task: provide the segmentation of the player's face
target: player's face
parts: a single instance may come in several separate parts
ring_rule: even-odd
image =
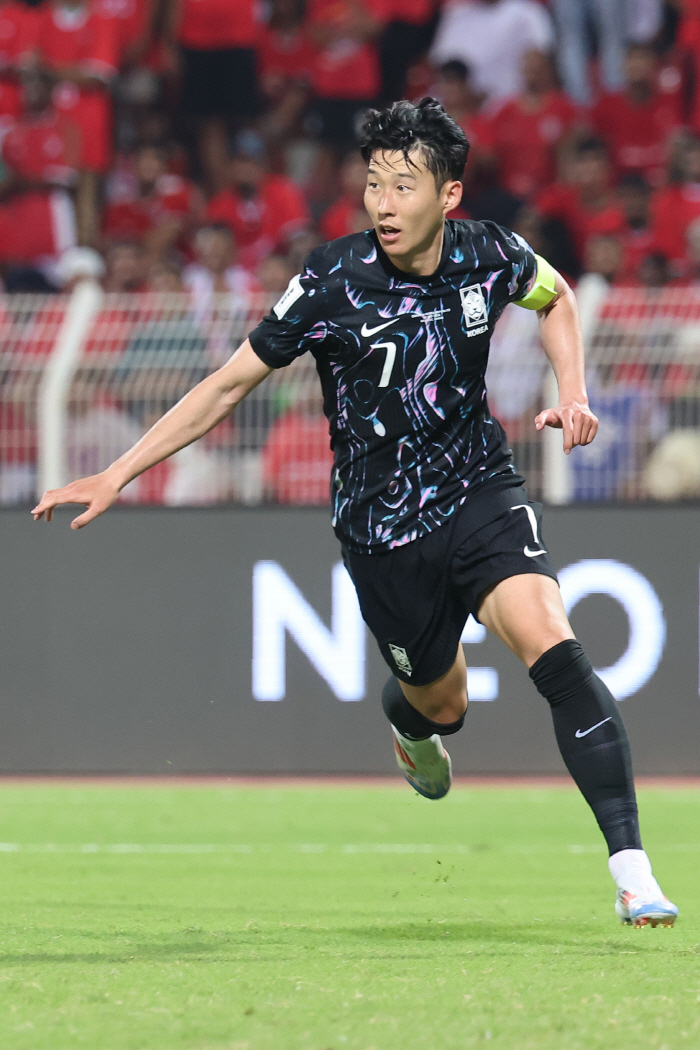
[[[410,261],[440,242],[445,215],[461,201],[462,184],[450,179],[437,191],[434,176],[428,169],[419,151],[412,152],[410,165],[401,151],[384,152],[375,150],[369,165],[364,201],[383,249],[396,265],[401,261],[409,264],[398,268],[411,269]]]

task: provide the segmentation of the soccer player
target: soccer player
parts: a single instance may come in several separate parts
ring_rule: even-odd
[[[369,165],[365,201],[373,229],[332,241],[314,250],[277,304],[224,366],[197,385],[131,449],[101,473],[45,494],[32,513],[48,520],[59,503],[87,504],[71,526],[79,529],[110,508],[127,482],[215,427],[260,381],[308,350],[316,360],[331,432],[333,524],[365,618],[392,673],[381,698],[395,737],[398,764],[411,784],[427,798],[442,798],[451,786],[451,763],[440,739],[461,730],[467,706],[466,667],[459,637],[470,612],[523,660],[535,685],[551,706],[557,742],[567,767],[593,811],[609,847],[610,870],[617,886],[616,913],[625,923],[672,925],[678,912],[658,886],[641,843],[628,742],[616,702],[592,667],[567,620],[548,552],[542,542],[540,504],[529,502],[523,479],[516,473],[504,432],[488,410],[484,378],[492,329],[509,301],[539,312],[542,343],[559,380],[559,406],[542,410],[534,426],[562,428],[565,451],[592,442],[598,425],[586,398],[582,343],[575,299],[564,280],[519,237],[489,222],[446,220],[459,201],[469,144],[461,128],[429,97],[416,105],[405,101],[370,113],[363,130],[362,152]]]

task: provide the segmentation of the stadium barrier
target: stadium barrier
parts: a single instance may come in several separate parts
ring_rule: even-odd
[[[81,532],[69,530],[70,510],[60,510],[52,524],[33,523],[26,509],[0,510],[2,590],[0,660],[3,669],[0,773],[394,773],[390,735],[378,700],[388,671],[364,625],[325,508],[116,508]],[[580,505],[547,509],[542,536],[559,571],[563,599],[578,637],[622,706],[638,773],[700,775],[699,638],[700,507],[619,507]],[[457,771],[464,773],[563,773],[547,704],[536,692],[521,663],[471,618],[463,632],[471,702],[465,730],[449,742]]]
[[[97,286],[83,281],[69,297],[28,295],[0,297],[0,505],[25,504],[45,489],[106,467],[202,377],[221,365],[271,306],[269,297],[238,298],[228,295],[155,294],[103,295]],[[589,274],[577,289],[588,353],[588,379],[592,406],[601,419],[600,435],[591,446],[563,456],[560,431],[534,432],[533,417],[545,404],[555,403],[556,385],[539,343],[536,315],[509,306],[496,327],[487,379],[491,408],[509,433],[518,469],[526,475],[532,496],[550,503],[692,499],[700,496],[700,288],[610,289],[602,279]],[[123,491],[124,503],[178,506],[223,504],[321,505],[327,503],[330,462],[327,431],[313,359],[307,354],[254,390],[234,414],[201,441],[143,475]]]

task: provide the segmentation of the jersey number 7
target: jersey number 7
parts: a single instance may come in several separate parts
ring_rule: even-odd
[[[380,388],[388,387],[395,360],[397,349],[396,343],[392,342],[381,342],[371,345],[370,349],[386,349],[387,352],[379,383]]]

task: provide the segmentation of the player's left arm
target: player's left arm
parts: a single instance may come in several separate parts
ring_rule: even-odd
[[[568,455],[576,445],[588,445],[594,438],[598,429],[598,419],[590,410],[585,381],[584,348],[577,302],[574,293],[562,276],[543,259],[537,257],[538,267],[537,278],[527,295],[516,303],[526,308],[537,310],[540,326],[540,335],[543,347],[555,373],[559,391],[558,407],[545,409],[536,416],[535,425],[538,432],[547,426],[563,430],[564,450]]]

